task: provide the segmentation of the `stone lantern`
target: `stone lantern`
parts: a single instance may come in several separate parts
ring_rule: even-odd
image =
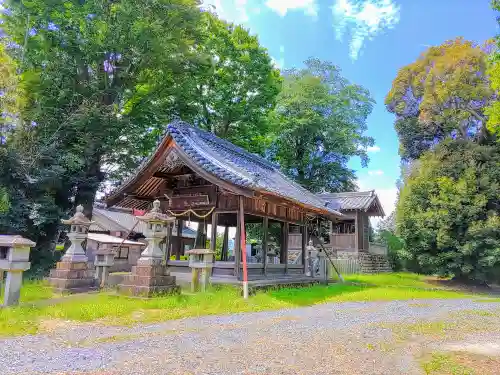
[[[67,249],[60,262],[57,263],[56,269],[52,269],[48,281],[57,290],[63,292],[85,292],[94,287],[94,281],[93,270],[88,268],[88,259],[82,246],[82,244],[87,238],[89,228],[92,223],[83,213],[83,206],[80,205],[76,207],[76,212],[74,216],[68,220],[61,220],[62,223],[71,226],[67,235],[72,245]]]
[[[103,248],[96,251],[96,256],[94,262],[95,267],[96,271],[95,275],[99,285],[101,288],[107,285],[109,273],[109,269],[114,265],[114,258],[115,254],[113,250],[109,248]]]
[[[132,274],[124,277],[123,283],[118,285],[118,290],[125,294],[149,296],[157,294],[163,294],[176,293],[180,290],[176,285],[176,278],[170,275],[167,267],[164,261],[164,255],[162,250],[160,244],[167,235],[167,229],[175,220],[175,218],[162,213],[160,209],[160,200],[155,200],[151,211],[142,216],[138,216],[137,219],[144,222],[146,226],[144,233],[147,245],[137,262],[137,265],[132,267]]]
[[[0,274],[3,280],[3,271],[7,271],[4,294],[4,305],[6,306],[18,304],[20,295],[20,291],[22,283],[22,273],[30,268],[29,256],[30,252],[30,248],[36,245],[34,242],[20,236],[0,235]]]
[[[192,274],[191,291],[194,292],[201,286],[201,290],[202,292],[206,291],[206,288],[210,281],[211,269],[212,271],[214,256],[215,252],[208,249],[193,249],[186,252],[189,256],[189,266],[192,270]],[[201,274],[201,281],[200,278],[200,272]]]

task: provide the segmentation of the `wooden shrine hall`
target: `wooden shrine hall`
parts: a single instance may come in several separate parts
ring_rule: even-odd
[[[242,277],[242,263],[241,234],[246,233],[246,257],[249,280],[304,278],[306,268],[307,222],[325,220],[336,223],[343,215],[322,199],[286,177],[277,166],[258,156],[250,153],[212,134],[178,121],[168,126],[167,133],[152,155],[144,161],[135,172],[106,198],[106,205],[142,210],[150,209],[153,200],[160,199],[162,211],[177,218],[179,222],[178,227],[182,228],[182,221],[194,221],[199,223],[202,241],[197,240],[196,248],[204,248],[209,242],[210,250],[217,252],[212,277],[237,283]],[[169,269],[175,273],[190,272],[187,261],[179,260],[183,250],[172,246],[180,242],[165,237]],[[301,251],[293,256],[288,252],[290,233],[301,233]],[[229,227],[234,227],[234,242],[229,237]],[[177,255],[177,260],[170,260],[172,255]],[[217,246],[217,236],[222,237]],[[210,233],[206,233],[210,223]]]

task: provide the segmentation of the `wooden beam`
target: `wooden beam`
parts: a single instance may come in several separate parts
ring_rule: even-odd
[[[263,259],[264,275],[267,276],[267,256],[268,236],[268,226],[269,222],[268,221],[268,217],[264,217],[263,220],[263,234],[262,245]]]
[[[159,196],[155,197],[149,196],[143,196],[135,194],[125,194],[125,197],[131,198],[136,200],[145,201],[153,201],[157,199],[161,201],[166,201],[169,199],[164,196]]]
[[[180,174],[161,172],[158,171],[153,174],[153,177],[168,179],[172,179],[173,178],[185,180],[190,178],[196,174],[192,173],[184,174]]]

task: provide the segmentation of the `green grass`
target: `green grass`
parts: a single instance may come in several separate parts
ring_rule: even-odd
[[[473,296],[462,293],[452,291],[440,290],[428,290],[403,287],[399,288],[379,286],[349,285],[347,284],[333,284],[328,286],[317,285],[307,288],[288,288],[267,292],[272,296],[279,300],[291,303],[298,306],[305,306],[314,304],[327,302],[372,301],[411,300],[416,299],[445,299],[468,298]]]
[[[436,289],[436,286],[428,282],[428,276],[402,272],[400,273],[367,274],[348,275],[344,276],[345,281],[354,283],[367,284],[379,286],[391,286]]]
[[[276,289],[258,292],[247,300],[242,299],[240,291],[231,286],[218,286],[205,293],[158,297],[150,299],[129,298],[124,296],[119,296],[106,292],[76,296],[50,305],[22,306],[0,309],[0,335],[9,335],[35,333],[48,321],[100,321],[106,324],[114,324],[118,325],[168,320],[195,316],[258,311],[311,305],[328,302],[410,300],[429,299],[475,298],[474,296],[454,291],[421,289],[411,286],[391,286],[391,278],[404,280],[403,284],[410,284],[412,279],[416,284],[423,281],[408,274],[397,274],[395,275],[379,275],[369,276],[372,285],[352,285],[346,284],[316,285],[309,287]],[[22,300],[28,302],[52,297],[52,290],[42,283],[24,283]]]
[[[432,358],[428,361],[422,364],[423,369],[427,375],[439,375],[443,374],[456,375],[473,375],[474,371],[470,368],[457,363],[454,359],[452,355],[448,354],[433,353]]]
[[[20,299],[21,303],[38,301],[53,298],[59,296],[53,292],[53,290],[45,281],[37,280],[23,280],[23,284],[21,288]],[[0,289],[0,297],[2,303],[3,301],[4,285],[3,283]]]

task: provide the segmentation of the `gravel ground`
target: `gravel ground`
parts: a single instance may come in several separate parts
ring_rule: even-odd
[[[163,323],[128,327],[112,327],[95,324],[71,324],[63,322],[53,327],[50,333],[4,339],[0,340],[0,374],[71,374],[76,373],[105,374],[252,374],[421,374],[421,370],[411,351],[405,347],[395,350],[375,350],[391,340],[392,330],[383,327],[384,324],[411,323],[422,320],[443,320],[452,313],[467,310],[481,310],[498,312],[500,304],[476,302],[468,300],[409,301],[327,304],[310,307],[275,311],[182,319]]]

